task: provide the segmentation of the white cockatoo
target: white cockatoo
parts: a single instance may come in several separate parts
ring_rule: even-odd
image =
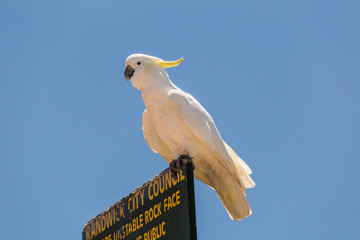
[[[144,137],[152,150],[161,155],[169,164],[175,159],[191,158],[195,167],[194,177],[214,189],[225,207],[231,219],[241,220],[251,214],[251,208],[246,198],[246,188],[252,188],[256,185],[249,175],[253,172],[248,166],[222,139],[211,116],[194,97],[180,89],[171,82],[165,68],[177,66],[183,59],[169,62],[155,57],[141,54],[132,54],[126,60],[126,67],[124,74],[126,80],[130,80],[133,86],[141,91],[143,100],[146,107],[142,117]]]

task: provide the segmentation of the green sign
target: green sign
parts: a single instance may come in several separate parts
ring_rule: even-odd
[[[91,220],[84,226],[82,234],[82,240],[163,240],[167,239],[176,240],[197,240],[196,233],[195,203],[194,196],[193,163],[185,163],[182,170],[178,171],[176,175],[172,176],[170,169],[166,169],[156,177],[143,185],[131,193]]]

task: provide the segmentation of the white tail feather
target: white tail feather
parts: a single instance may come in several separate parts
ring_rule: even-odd
[[[238,178],[240,179],[246,188],[253,188],[255,185],[255,183],[250,176],[251,173],[252,175],[252,172],[249,166],[235,153],[231,147],[224,142],[224,144],[227,150],[235,165],[237,173]],[[245,193],[246,195],[246,190]]]
[[[247,217],[252,213],[251,208],[246,198],[244,193],[238,184],[231,175],[222,178],[221,185],[215,187],[217,193],[220,199],[228,213],[231,219],[241,220]]]

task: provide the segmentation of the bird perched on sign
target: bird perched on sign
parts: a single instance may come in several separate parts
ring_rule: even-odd
[[[251,208],[246,198],[246,188],[252,188],[256,185],[249,175],[253,172],[248,166],[232,149],[229,145],[224,142],[219,133],[211,116],[194,97],[180,89],[172,83],[165,69],[179,65],[184,58],[174,61],[167,61],[151,56],[140,54],[132,54],[126,60],[126,67],[124,74],[126,80],[130,80],[133,86],[141,91],[143,100],[146,107],[142,117],[144,136],[148,144],[153,151],[160,154],[171,166],[179,168],[182,162],[187,159],[192,159],[195,167],[194,174],[195,178],[206,184],[215,190],[228,213],[231,219],[241,220],[251,214]]]

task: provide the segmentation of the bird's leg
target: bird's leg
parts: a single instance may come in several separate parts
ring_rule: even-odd
[[[171,170],[172,177],[176,177],[177,170],[178,171],[179,171],[185,163],[192,162],[193,157],[189,157],[191,156],[188,154],[182,154],[177,158],[170,162],[169,167]]]
[[[170,162],[169,167],[170,168],[172,177],[175,178],[177,170],[177,159],[174,159],[174,160]]]

